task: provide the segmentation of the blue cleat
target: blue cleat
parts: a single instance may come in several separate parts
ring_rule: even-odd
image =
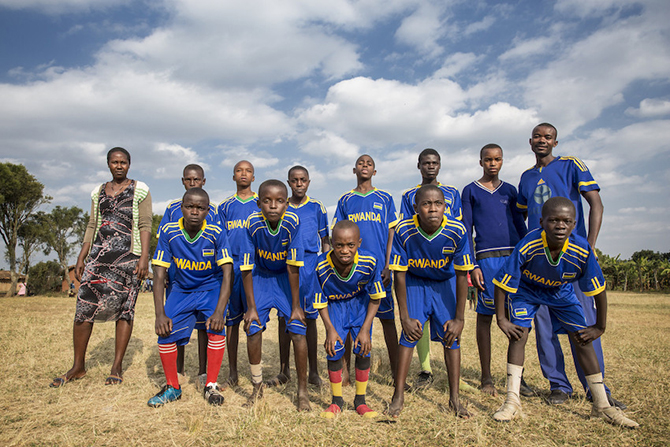
[[[166,403],[178,400],[181,398],[182,390],[180,389],[176,389],[170,385],[165,385],[159,393],[158,393],[147,402],[150,407],[156,408],[162,406]]]

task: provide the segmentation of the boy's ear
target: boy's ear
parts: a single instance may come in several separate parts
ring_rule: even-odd
[[[413,211],[414,209],[415,214],[418,213],[418,208],[415,202],[412,206],[413,206]]]

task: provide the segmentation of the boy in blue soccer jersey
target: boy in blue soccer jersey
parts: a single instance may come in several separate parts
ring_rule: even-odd
[[[187,344],[197,321],[204,320],[208,339],[207,351],[208,356],[207,379],[203,395],[211,405],[222,405],[224,398],[220,393],[217,381],[225,349],[225,334],[224,313],[230,293],[232,269],[232,262],[226,237],[221,228],[205,221],[209,210],[209,195],[200,188],[190,188],[184,195],[182,201],[182,217],[178,222],[168,223],[161,228],[158,246],[152,262],[156,279],[153,293],[156,316],[155,329],[158,336],[159,352],[167,383],[162,390],[148,401],[149,406],[158,407],[181,398],[182,391],[179,382],[177,370],[177,346]],[[170,293],[164,304],[164,283],[167,269],[174,263],[176,267]]]
[[[585,164],[576,157],[553,156],[553,150],[558,144],[556,127],[548,123],[541,123],[534,128],[529,143],[536,159],[536,164],[521,175],[517,205],[527,216],[529,230],[541,227],[539,221],[543,204],[548,198],[560,196],[570,198],[576,209],[576,225],[575,232],[580,236],[586,238],[594,249],[602,222],[603,207],[599,192],[600,188]],[[539,360],[543,375],[550,381],[551,393],[547,399],[550,404],[563,404],[571,396],[573,389],[566,375],[562,350],[547,309],[542,305],[536,314],[535,323],[537,348]],[[596,316],[593,299],[582,293],[577,283],[574,290],[583,307],[587,323],[595,324]],[[599,338],[592,343],[604,375],[604,361],[602,348]],[[583,373],[575,359],[575,365],[578,376],[589,398],[588,386]],[[589,219],[588,234],[586,229],[581,197],[589,204]],[[605,388],[611,403],[625,410],[625,405],[611,398],[609,388]]]
[[[312,305],[314,295],[318,289],[318,283],[316,277],[316,262],[319,251],[328,252],[330,248],[328,233],[328,222],[326,210],[322,203],[306,195],[310,182],[308,170],[302,166],[294,166],[289,169],[287,182],[292,192],[289,202],[289,210],[298,215],[299,219],[304,248],[304,266],[300,268],[300,287],[301,305],[305,314],[307,329],[308,363],[309,367],[308,382],[318,387],[322,386],[322,381],[319,377],[317,355],[318,331],[316,325],[318,312]],[[290,338],[286,330],[286,323],[284,318],[279,318],[280,373],[275,377],[265,383],[269,386],[278,386],[287,383],[290,379]]]
[[[437,186],[443,191],[445,198],[445,215],[457,220],[461,220],[462,214],[461,198],[457,189],[453,186],[441,184],[437,179],[441,168],[441,157],[435,149],[427,148],[419,153],[417,167],[421,173],[422,183],[403,192],[401,202],[400,219],[409,219],[415,214],[414,207],[414,201],[417,190],[423,185],[433,184]],[[417,344],[416,348],[421,370],[414,383],[414,390],[425,388],[432,384],[433,378],[430,355],[430,339],[428,331],[424,331],[423,335]]]
[[[326,330],[325,350],[327,354],[329,377],[333,397],[331,404],[320,416],[326,418],[333,418],[342,411],[344,403],[342,395],[342,378],[344,341],[349,335],[354,341],[356,391],[354,406],[357,413],[366,418],[375,418],[378,414],[366,405],[366,392],[370,369],[370,360],[372,325],[380,304],[380,300],[386,296],[381,278],[379,262],[369,253],[359,249],[361,242],[360,233],[356,224],[346,219],[336,223],[333,230],[332,250],[318,257],[317,271],[320,292],[315,294],[313,306],[319,311]]]
[[[206,379],[207,351],[207,334],[204,321],[200,321],[196,323],[195,329],[198,331],[198,344],[199,364],[198,381],[195,383],[200,387],[204,387]],[[183,168],[183,176],[181,180],[186,191],[192,188],[203,188],[206,182],[204,170],[200,165],[194,164],[190,164]],[[160,229],[166,224],[172,222],[177,222],[183,215],[181,208],[182,202],[182,198],[171,201],[167,206],[160,223],[158,229],[156,236],[158,238],[160,234]],[[185,346],[178,346],[177,367],[178,373],[184,375],[184,358]],[[176,270],[176,266],[173,263],[168,270],[167,277],[166,297],[169,296],[171,289],[171,282]],[[218,218],[215,206],[210,203],[207,218],[208,223],[215,224],[218,222]]]
[[[471,276],[472,282],[480,291],[476,307],[477,316],[476,325],[476,333],[481,369],[481,381],[480,388],[485,394],[497,395],[491,372],[491,322],[495,311],[492,279],[511,253],[518,242],[527,232],[523,216],[516,206],[517,192],[515,187],[499,179],[499,173],[503,163],[503,150],[498,144],[487,144],[480,151],[480,165],[483,169],[483,174],[480,179],[469,184],[463,189],[462,199],[463,209],[463,222],[468,232],[468,241],[471,253],[475,254],[476,261]],[[473,250],[473,229],[475,236],[474,240],[476,250]]]
[[[521,414],[519,390],[523,367],[525,346],[532,320],[539,306],[545,304],[557,324],[568,332],[575,350],[576,358],[583,369],[593,398],[591,418],[600,418],[611,424],[632,428],[638,427],[637,423],[627,418],[620,409],[610,405],[605,389],[601,370],[592,342],[600,337],[606,329],[607,309],[606,284],[592,247],[586,239],[573,233],[576,223],[576,211],[573,203],[565,197],[555,197],[546,201],[542,208],[541,227],[530,231],[518,244],[510,257],[494,278],[496,315],[498,325],[509,339],[507,362],[507,395],[504,403],[492,417],[498,421],[510,421]],[[574,282],[578,283],[582,291],[596,300],[597,316],[595,324],[587,325],[582,306],[575,294],[573,286]],[[505,299],[508,292],[507,306]]]
[[[222,201],[218,206],[218,216],[221,227],[225,230],[229,241],[234,264],[233,271],[233,284],[226,321],[228,340],[229,377],[224,385],[235,387],[238,383],[238,361],[239,327],[246,309],[246,301],[240,268],[242,263],[241,252],[241,241],[246,238],[246,221],[249,215],[258,210],[257,195],[251,190],[251,185],[255,179],[253,166],[249,161],[243,160],[235,164],[233,171],[233,180],[236,185],[236,193]]]
[[[357,185],[355,189],[341,196],[338,202],[334,218],[334,223],[341,220],[350,220],[358,224],[362,241],[361,248],[372,253],[375,258],[383,267],[381,273],[387,296],[381,301],[377,317],[381,322],[390,362],[391,373],[394,381],[397,366],[398,346],[398,336],[395,324],[394,305],[391,289],[392,285],[392,278],[388,265],[390,256],[393,228],[397,222],[395,205],[391,196],[388,192],[372,187],[372,178],[376,173],[374,160],[368,154],[359,156],[353,171],[357,178]],[[346,351],[344,355],[343,385],[349,385],[349,362],[351,350],[351,338],[346,339]]]
[[[390,267],[395,273],[395,288],[403,331],[400,338],[399,359],[395,390],[388,412],[391,417],[398,417],[404,405],[404,389],[414,347],[422,336],[425,323],[430,320],[431,339],[443,344],[450,391],[449,406],[459,418],[467,418],[471,415],[459,402],[460,359],[460,338],[464,324],[464,316],[467,291],[467,272],[473,269],[464,225],[459,221],[451,219],[444,215],[446,205],[443,191],[436,185],[424,185],[415,194],[415,215],[410,219],[404,219],[396,226]]]
[[[262,365],[262,333],[265,329],[271,309],[276,309],[279,316],[286,320],[286,327],[294,346],[296,369],[298,380],[297,407],[298,411],[308,411],[310,407],[307,388],[307,350],[305,317],[300,298],[299,268],[303,266],[304,249],[300,232],[299,219],[295,213],[288,211],[288,192],[285,184],[278,180],[267,180],[260,185],[258,192],[258,205],[261,211],[251,214],[247,220],[246,238],[242,240],[241,263],[242,278],[247,301],[247,310],[244,316],[244,328],[248,335],[247,344],[251,373],[251,380],[254,388],[247,405],[252,405],[263,395]]]

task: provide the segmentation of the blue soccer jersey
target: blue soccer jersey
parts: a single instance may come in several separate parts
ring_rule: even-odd
[[[519,191],[517,205],[519,209],[528,213],[528,230],[540,228],[539,221],[543,204],[551,197],[565,197],[570,199],[576,207],[576,220],[577,224],[575,231],[579,236],[587,237],[584,215],[581,198],[581,193],[595,190],[599,192],[600,188],[592,176],[587,166],[579,159],[575,157],[566,157],[558,156],[545,167],[533,167],[527,170],[522,174],[519,185]]]
[[[406,271],[413,275],[424,278],[441,281],[448,280],[455,275],[454,269],[462,271],[471,271],[474,267],[467,241],[467,233],[463,224],[459,221],[444,216],[442,224],[434,234],[428,235],[419,226],[418,215],[414,215],[413,218],[403,220],[396,226],[391,257],[390,269],[396,271]]]
[[[219,204],[217,209],[219,218],[220,225],[226,232],[229,241],[234,262],[236,266],[240,264],[241,242],[246,236],[246,221],[250,214],[259,210],[257,202],[258,197],[255,193],[252,197],[244,200],[236,195],[230,196]]]
[[[298,215],[302,236],[303,234],[303,243],[305,252],[314,253],[319,253],[321,246],[321,239],[328,236],[328,226],[327,211],[321,202],[306,196],[306,201],[298,205],[289,203],[289,210]]]
[[[294,212],[286,211],[273,231],[261,211],[253,213],[247,219],[246,237],[241,238],[242,249],[240,255],[241,262],[239,270],[246,271],[254,268],[276,273],[286,272],[286,266],[291,265],[299,267],[303,265],[304,250],[301,236],[298,216]]]
[[[445,215],[457,220],[462,220],[462,206],[460,194],[455,187],[438,183],[438,185],[443,192],[446,206]],[[413,206],[415,201],[416,191],[423,185],[419,185],[403,192],[401,202],[401,207],[399,219],[410,219],[415,213]]]
[[[469,234],[468,240],[471,253],[475,253],[475,259],[493,256],[504,256],[509,255],[519,241],[526,233],[526,227],[522,213],[516,206],[517,194],[515,187],[505,182],[501,182],[495,190],[490,190],[476,181],[471,183],[464,188],[462,197],[463,205],[463,222]],[[472,240],[473,228],[475,236],[474,238],[476,251],[473,250]]]
[[[544,230],[536,229],[529,232],[517,245],[511,256],[496,275],[493,281],[495,285],[508,292],[515,293],[523,289],[538,290],[543,290],[547,293],[553,293],[559,289],[567,289],[568,293],[573,290],[572,283],[577,281],[583,293],[588,296],[594,296],[605,290],[606,285],[602,271],[597,261],[596,256],[586,239],[572,233],[562,248],[558,259],[554,261],[549,251]],[[574,297],[574,291],[570,294]]]
[[[370,252],[381,264],[385,264],[389,229],[395,226],[397,219],[395,206],[391,195],[385,191],[376,188],[364,194],[353,190],[341,196],[338,202],[334,218],[333,224],[341,220],[350,220],[358,225],[362,241],[361,248]]]
[[[184,216],[181,209],[182,199],[176,199],[169,203],[163,215],[157,231],[156,237],[159,237],[161,228],[166,224],[172,222],[176,222]],[[209,207],[209,211],[206,220],[211,224],[219,225],[219,221],[218,214],[216,210],[216,205],[210,202]]]
[[[385,298],[386,294],[381,277],[381,269],[378,262],[370,252],[359,250],[354,259],[354,264],[348,276],[343,278],[335,268],[332,261],[332,251],[321,254],[318,259],[316,270],[321,291],[316,293],[314,299],[314,308],[319,309],[327,307],[329,301],[346,300],[363,295],[375,299]]]
[[[172,286],[172,290],[183,292],[204,291],[221,287],[222,276],[221,265],[233,262],[225,233],[218,226],[209,224],[205,221],[199,233],[193,239],[185,232],[182,218],[177,222],[169,223],[161,228],[157,248],[151,264],[168,268],[174,263],[176,267]]]

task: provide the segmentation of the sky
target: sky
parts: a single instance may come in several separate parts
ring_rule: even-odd
[[[358,155],[368,153],[375,159],[377,171],[372,184],[391,193],[399,208],[402,191],[420,182],[416,155],[427,146],[438,150],[443,160],[439,181],[461,188],[480,177],[479,148],[488,143],[499,143],[505,151],[501,179],[517,186],[521,173],[536,163],[528,142],[533,126],[546,120],[559,128],[557,155],[577,156],[587,164],[600,185],[605,212],[597,247],[607,254],[626,258],[639,249],[670,252],[670,141],[670,8],[667,0],[454,1],[450,0],[248,0],[244,2],[223,0],[0,0],[0,161],[24,164],[53,198],[51,205],[90,207],[90,190],[111,177],[104,158],[108,149],[122,145],[133,155],[129,176],[150,185],[154,212],[161,215],[169,201],[182,196],[181,173],[185,164],[198,163],[205,167],[209,197],[217,203],[233,193],[232,166],[244,158],[256,165],[256,186],[268,178],[286,179],[288,168],[298,163],[310,168],[310,196],[322,201],[332,216],[338,197],[356,186],[353,166]]]

